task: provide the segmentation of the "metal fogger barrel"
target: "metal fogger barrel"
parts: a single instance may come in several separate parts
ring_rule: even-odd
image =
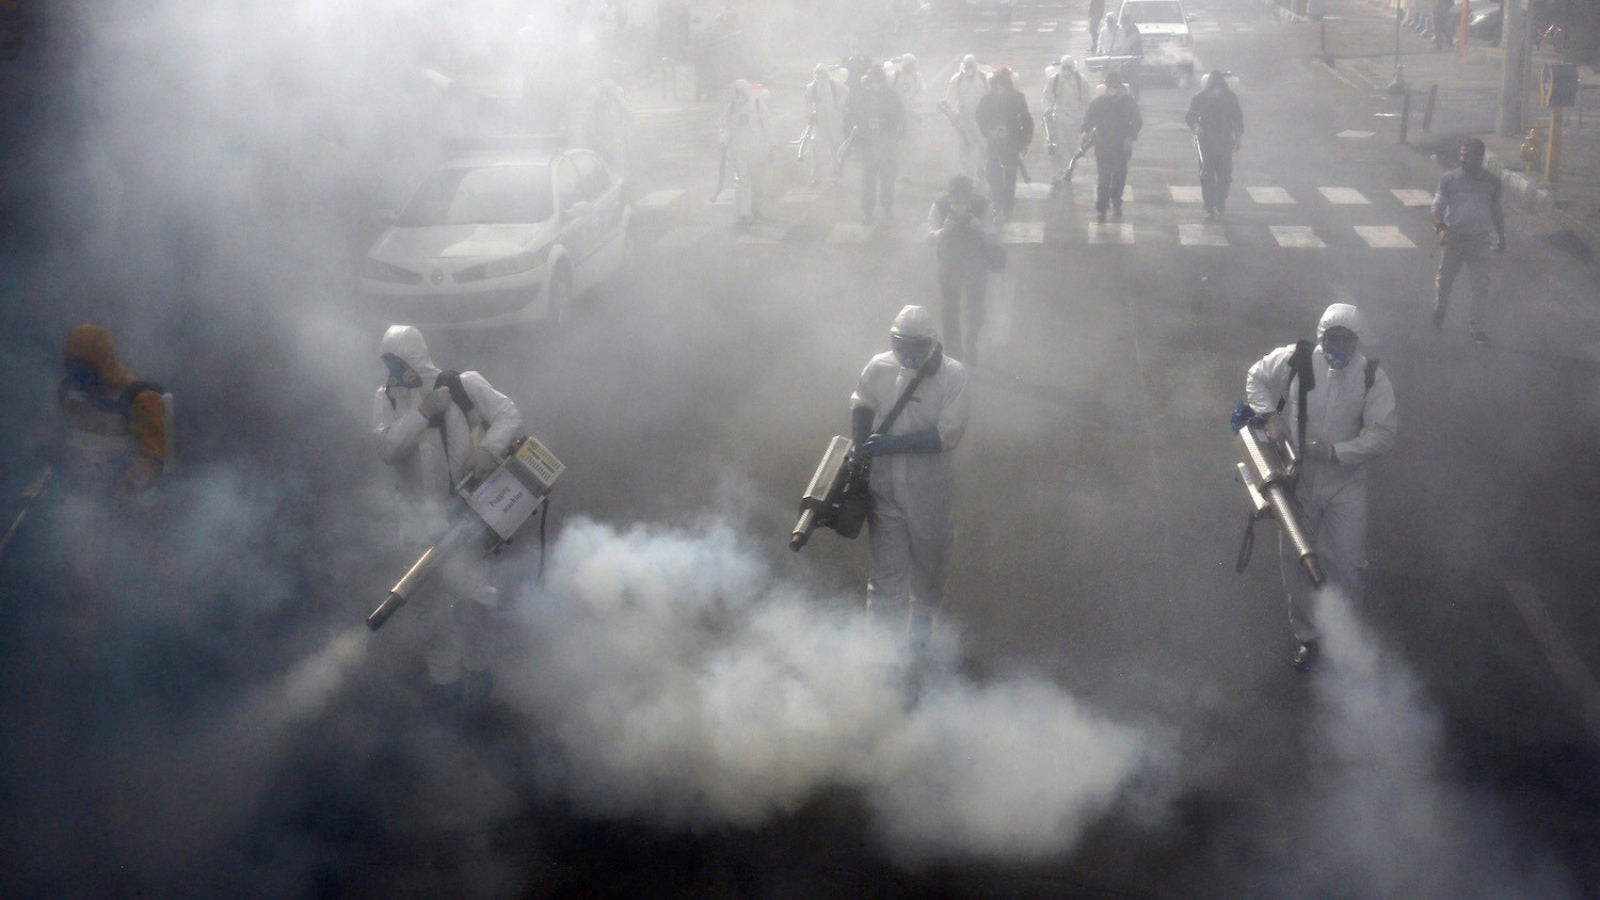
[[[1321,586],[1326,579],[1317,556],[1302,527],[1294,497],[1294,476],[1292,467],[1285,463],[1283,451],[1259,428],[1247,425],[1238,431],[1245,449],[1247,462],[1237,463],[1237,469],[1255,508],[1257,518],[1271,517],[1276,520],[1314,585]]]

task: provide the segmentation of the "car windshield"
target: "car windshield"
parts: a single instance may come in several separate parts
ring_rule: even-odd
[[[1124,23],[1145,24],[1183,24],[1185,20],[1179,3],[1174,0],[1139,0],[1139,2],[1128,2],[1122,8],[1120,21]]]
[[[474,168],[448,168],[431,173],[396,221],[399,226],[409,227],[473,224],[510,224],[543,222],[553,216],[549,169],[547,165],[493,165]]]

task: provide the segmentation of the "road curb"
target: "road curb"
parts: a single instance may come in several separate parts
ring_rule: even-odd
[[[1501,177],[1504,189],[1521,208],[1544,219],[1553,227],[1571,232],[1591,250],[1600,245],[1600,231],[1559,206],[1556,195],[1541,180],[1522,171],[1516,158],[1509,161],[1486,147],[1485,167]],[[1313,56],[1313,63],[1322,65],[1331,76],[1358,92],[1383,93],[1387,87],[1373,81],[1357,66],[1338,66],[1336,62]],[[1425,157],[1432,156],[1431,151],[1408,141],[1404,146]],[[1271,0],[1259,0],[1267,6]]]

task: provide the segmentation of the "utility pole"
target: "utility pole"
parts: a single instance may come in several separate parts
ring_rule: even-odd
[[[1524,31],[1526,27],[1526,16],[1519,0],[1505,0],[1500,43],[1502,54],[1502,76],[1498,111],[1497,132],[1504,137],[1520,137],[1523,132],[1523,114],[1524,80],[1526,69]]]

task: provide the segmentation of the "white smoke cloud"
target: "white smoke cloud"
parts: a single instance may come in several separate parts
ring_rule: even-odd
[[[1043,681],[1019,679],[981,686],[947,672],[930,676],[918,703],[908,704],[904,687],[908,659],[904,631],[854,611],[844,601],[820,602],[774,579],[765,564],[720,523],[697,533],[642,526],[622,531],[584,520],[568,524],[553,551],[547,585],[524,600],[538,644],[504,687],[514,702],[551,727],[562,760],[552,774],[557,786],[593,815],[642,818],[671,826],[754,825],[796,807],[825,785],[861,789],[891,850],[911,855],[971,853],[1023,859],[1067,851],[1146,760],[1142,733],[1086,710],[1064,691]]]
[[[1418,680],[1403,663],[1362,627],[1346,597],[1330,589],[1319,599],[1318,616],[1326,658],[1313,683],[1316,705],[1313,794],[1303,806],[1308,816],[1307,862],[1299,883],[1303,894],[1425,898],[1496,897],[1548,898],[1577,896],[1566,874],[1551,861],[1520,849],[1509,823],[1493,799],[1452,781],[1442,769],[1442,720]]]

